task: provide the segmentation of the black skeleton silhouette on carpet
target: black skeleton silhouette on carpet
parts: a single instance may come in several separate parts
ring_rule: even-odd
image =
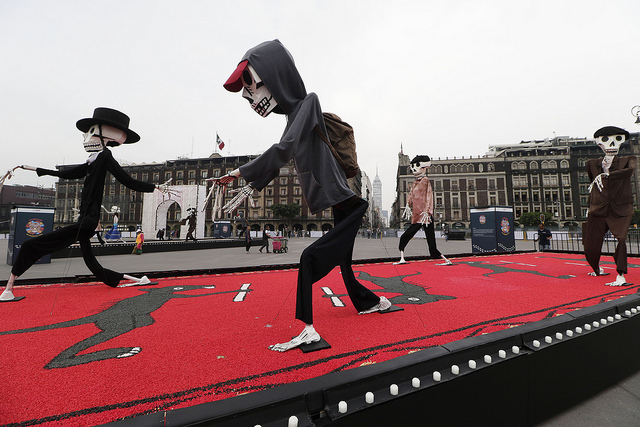
[[[401,294],[388,299],[393,304],[417,304],[419,305],[434,302],[441,300],[450,300],[457,298],[453,296],[441,295],[433,295],[428,293],[424,287],[404,281],[404,277],[417,276],[421,276],[422,273],[404,275],[389,277],[377,277],[361,271],[359,274],[358,279],[371,282],[383,288],[387,293],[397,293]]]
[[[213,289],[214,285],[185,285],[177,286],[173,285],[159,288],[138,289],[142,294],[121,300],[99,313],[82,318],[54,324],[9,331],[1,331],[0,335],[9,335],[65,328],[89,324],[93,324],[101,331],[96,334],[81,341],[64,350],[46,365],[44,369],[64,368],[103,360],[128,357],[136,355],[141,351],[140,347],[113,348],[85,354],[79,354],[86,350],[141,327],[152,325],[155,321],[151,314],[162,307],[169,300],[177,298],[191,298],[230,293],[246,293],[252,291],[245,286],[240,289],[193,295],[183,294],[177,292],[201,289]]]
[[[458,264],[466,264],[473,267],[477,267],[485,269],[491,270],[491,272],[483,274],[483,276],[487,277],[494,274],[498,274],[512,272],[533,274],[539,276],[555,278],[560,279],[569,279],[577,277],[573,275],[552,276],[533,270],[527,270],[518,268],[514,268],[508,267],[504,264],[491,264],[485,263],[481,261],[462,261]]]

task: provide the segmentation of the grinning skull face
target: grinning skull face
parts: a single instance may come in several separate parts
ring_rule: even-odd
[[[609,135],[599,136],[596,140],[597,145],[603,150],[606,156],[613,156],[617,155],[620,147],[622,143],[626,142],[626,137],[622,133],[617,135]]]
[[[427,170],[430,166],[431,162],[429,161],[422,161],[424,162],[412,163],[411,162],[410,168],[413,174],[416,178],[426,176],[426,172]]]
[[[86,152],[101,152],[107,145],[112,146],[120,146],[127,138],[126,132],[111,126],[99,124],[92,125],[87,132],[83,134],[84,136],[84,140],[83,145]]]
[[[277,103],[269,90],[258,75],[254,68],[249,63],[242,74],[242,82],[244,87],[242,96],[250,102],[252,109],[262,117],[266,117],[277,105]]]

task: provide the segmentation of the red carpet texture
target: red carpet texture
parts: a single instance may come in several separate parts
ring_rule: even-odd
[[[454,258],[454,266],[438,266],[440,260],[418,261],[395,266],[390,263],[359,265],[353,267],[362,283],[405,310],[392,313],[358,315],[346,294],[337,268],[314,287],[314,326],[332,348],[304,354],[298,348],[282,354],[268,350],[268,345],[289,340],[303,329],[302,323],[294,319],[297,270],[258,272],[160,279],[158,285],[115,289],[96,283],[20,286],[15,289],[16,296],[27,296],[22,302],[0,304],[0,346],[2,350],[0,414],[0,425],[96,425],[126,417],[214,401],[369,364],[378,363],[433,346],[528,323],[636,293],[640,284],[638,259],[630,259],[627,280],[638,284],[616,288],[603,285],[615,279],[615,267],[607,256],[601,264],[612,275],[597,277],[586,276],[590,269],[582,256],[554,252]]]

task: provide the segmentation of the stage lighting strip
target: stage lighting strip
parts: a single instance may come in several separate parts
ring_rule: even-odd
[[[365,406],[362,406],[362,402],[357,398],[352,399],[339,401],[337,405],[338,413],[338,417],[348,414],[350,403],[352,406],[352,412],[356,412],[376,403],[376,399],[381,403],[387,401],[400,395],[401,388],[406,394],[417,390],[424,386],[435,385],[445,380],[452,379],[464,373],[463,371],[471,372],[479,368],[485,367],[503,360],[520,355],[521,351],[520,346],[514,345],[509,352],[503,349],[498,350],[496,354],[485,354],[482,359],[477,361],[472,359],[462,365],[453,364],[444,371],[434,370],[430,377],[423,378],[415,377],[411,378],[410,387],[400,384],[391,383],[387,389],[377,392],[377,398],[376,393],[370,391],[366,392],[364,396]],[[295,427],[295,425],[290,424],[289,427]]]
[[[577,327],[573,329],[567,329],[564,333],[558,332],[553,336],[547,335],[542,339],[536,339],[531,342],[534,351],[553,344],[563,340],[567,337],[572,338],[591,331],[602,326],[622,320],[623,316],[618,313]],[[360,400],[356,398],[350,400],[353,407],[351,412],[356,412],[374,404],[376,400],[376,393],[369,391],[364,394],[365,407],[363,407]],[[462,369],[468,368],[468,372],[475,370],[483,363],[487,366],[494,362],[494,358],[490,354],[485,354],[481,361],[469,360]],[[394,383],[389,386],[387,390],[378,393],[379,398],[383,402],[396,397],[400,394],[400,386]],[[519,355],[521,351],[520,346],[514,345],[511,349],[511,355],[503,349],[498,350],[496,362]],[[425,383],[419,378],[414,376],[411,380],[411,387],[403,387],[406,393],[419,390]],[[453,379],[461,374],[461,365],[454,364],[443,373]],[[346,400],[342,400],[337,403],[338,417],[346,415],[349,411],[349,404]],[[430,379],[434,385],[444,380],[441,371],[435,370],[426,382]],[[625,310],[624,317],[631,317],[640,313],[640,304],[636,307]],[[289,427],[297,427],[297,418],[289,420]]]

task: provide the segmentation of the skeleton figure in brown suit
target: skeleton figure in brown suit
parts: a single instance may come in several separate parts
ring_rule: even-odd
[[[589,188],[588,218],[583,230],[583,241],[586,259],[594,271],[589,275],[598,276],[605,272],[599,266],[602,244],[607,231],[611,232],[618,241],[614,255],[618,275],[615,281],[605,284],[609,286],[623,286],[628,285],[624,277],[627,272],[627,260],[626,239],[633,213],[633,203],[631,179],[637,165],[637,160],[635,156],[617,156],[620,145],[629,139],[629,134],[625,129],[609,126],[600,129],[594,133],[594,137],[598,145],[604,152],[605,156],[597,159],[590,159],[587,163],[587,170],[589,177],[592,182]]]

